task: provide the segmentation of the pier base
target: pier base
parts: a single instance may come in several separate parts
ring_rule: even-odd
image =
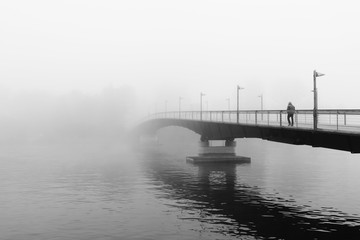
[[[207,163],[212,162],[212,163],[216,162],[223,163],[225,162],[230,163],[251,163],[251,158],[242,156],[237,156],[235,152],[236,142],[233,140],[226,140],[224,144],[219,146],[215,146],[207,140],[199,142],[199,156],[190,156],[186,157],[187,162],[196,163]]]

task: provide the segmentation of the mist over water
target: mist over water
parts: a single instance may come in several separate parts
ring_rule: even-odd
[[[48,92],[35,91],[23,92],[11,92],[1,96],[0,130],[2,133],[0,137],[0,142],[4,144],[24,144],[56,142],[60,142],[79,139],[90,139],[97,140],[113,138],[121,138],[128,129],[130,124],[137,118],[136,114],[137,104],[136,97],[131,87],[126,86],[118,87],[109,86],[104,88],[98,93],[86,93],[79,91],[75,91],[67,93],[59,94]]]

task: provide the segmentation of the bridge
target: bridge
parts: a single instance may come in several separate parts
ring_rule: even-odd
[[[226,140],[231,141],[237,138],[257,138],[272,141],[297,145],[307,145],[315,147],[322,147],[332,149],[348,151],[352,153],[360,153],[360,109],[330,109],[328,110],[317,110],[316,115],[314,114],[314,110],[296,110],[294,117],[294,126],[288,126],[286,110],[259,110],[225,111],[188,111],[166,112],[156,113],[151,115],[136,128],[137,134],[147,133],[150,134],[155,134],[158,129],[169,126],[177,126],[186,128],[198,133],[201,137],[201,141],[214,140]]]

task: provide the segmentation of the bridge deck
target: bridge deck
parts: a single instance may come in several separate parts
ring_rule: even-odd
[[[303,144],[315,147],[321,147],[349,151],[353,153],[360,153],[360,110],[320,110],[318,113],[318,127],[315,131],[313,128],[313,114],[312,110],[297,110],[294,119],[294,126],[288,126],[286,110],[267,110],[265,111],[239,111],[239,115],[234,111],[203,111],[165,112],[152,115],[149,120],[144,122],[140,128],[144,131],[149,131],[153,132],[160,128],[173,125],[187,128],[209,139],[256,138],[260,138],[272,141],[280,142],[299,145]]]

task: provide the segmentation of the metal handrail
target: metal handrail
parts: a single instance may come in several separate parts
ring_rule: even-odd
[[[237,114],[239,114],[239,124],[280,127],[288,127],[287,118],[287,110],[243,110],[239,111],[233,110],[216,110],[214,111],[187,111],[161,112],[150,115],[149,118],[183,119],[216,122],[232,123],[237,124]],[[317,130],[345,131],[360,132],[360,109],[322,109],[317,111],[318,119]],[[313,129],[313,110],[296,110],[294,118],[294,128],[298,128]]]

